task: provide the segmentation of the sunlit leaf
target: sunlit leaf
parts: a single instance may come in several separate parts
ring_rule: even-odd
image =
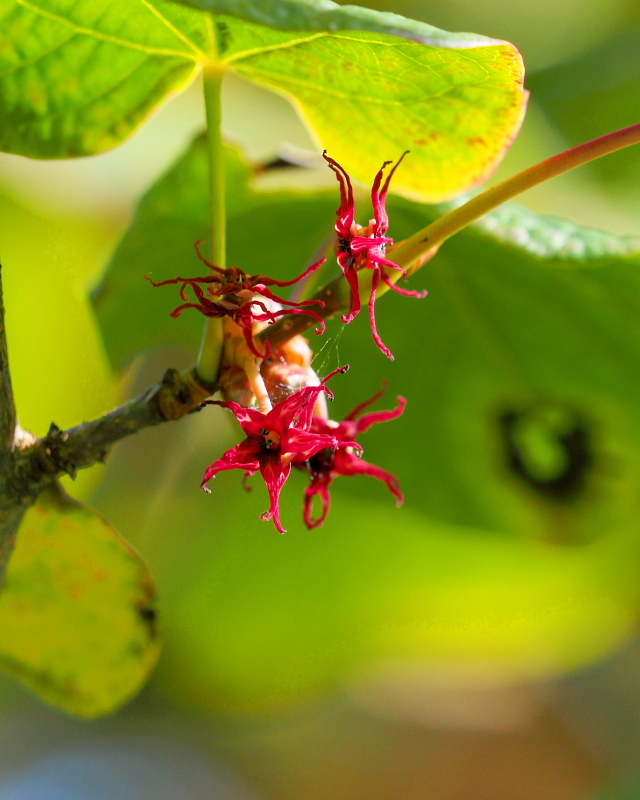
[[[397,173],[395,188],[429,203],[453,196],[485,179],[502,157],[519,127],[526,98],[522,90],[522,61],[514,46],[481,37],[445,33],[427,25],[351,6],[347,11],[336,6],[331,32],[302,35],[270,30],[230,18],[219,24],[224,62],[239,75],[292,97],[320,141],[356,177],[369,183],[383,161],[398,158],[403,151],[411,150],[409,165]],[[398,31],[404,25],[405,39],[387,35]],[[204,5],[215,10],[216,0],[202,0]],[[360,20],[363,30],[354,31]]]
[[[285,6],[223,3],[206,6],[211,15],[162,0],[149,0],[132,6],[124,0],[76,4],[71,0],[7,0],[0,10],[0,116],[5,121],[0,134],[1,149],[34,157],[51,158],[89,154],[109,148],[128,135],[170,92],[185,85],[203,64],[215,64],[285,94],[298,105],[321,142],[359,178],[369,181],[384,159],[396,159],[406,149],[412,150],[412,166],[397,177],[396,187],[409,194],[431,202],[451,197],[483,180],[497,165],[520,125],[526,97],[522,90],[522,62],[516,49],[510,44],[469,34],[450,34],[419,22],[356,7],[342,8],[326,2],[317,6],[292,2]],[[305,35],[268,28],[256,21],[307,31]],[[229,10],[238,16],[220,16]]]
[[[71,0],[3,0],[0,11],[0,149],[39,158],[54,158],[92,154],[112,147],[128,135],[169,93],[186,85],[195,73],[207,42],[204,16],[165,1],[131,3],[126,0],[106,0],[78,3]]]
[[[133,696],[146,681],[157,660],[159,646],[155,626],[154,585],[147,567],[134,550],[95,512],[73,501],[60,490],[50,490],[43,494],[36,505],[28,511],[19,531],[16,548],[10,562],[0,600],[0,667],[20,680],[46,700],[72,713],[92,718],[113,711]]]

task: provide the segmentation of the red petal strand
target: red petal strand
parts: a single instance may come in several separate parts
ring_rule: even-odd
[[[314,305],[325,306],[325,302],[320,300],[311,299],[306,301],[290,301],[278,296],[269,290],[268,287],[262,284],[257,284],[254,288],[257,293],[258,294],[275,301],[283,305],[299,307],[304,307]]]
[[[381,257],[377,255],[369,253],[368,256],[370,262],[391,268],[393,268],[401,272],[406,279],[407,276],[407,271],[397,264],[387,259]],[[381,272],[384,277],[384,272],[381,271]]]
[[[205,472],[201,485],[202,490],[206,490],[206,483],[217,474],[222,471],[237,469],[242,469],[251,474],[253,474],[260,469],[260,463],[256,456],[259,451],[259,447],[253,442],[245,440],[227,452],[219,459],[208,467]]]
[[[372,412],[366,414],[356,421],[357,429],[357,435],[364,433],[370,429],[375,424],[388,421],[399,418],[405,411],[407,401],[404,397],[400,396],[396,398],[398,404],[396,408],[388,411]]]
[[[316,335],[321,335],[325,332],[326,328],[325,320],[316,313],[307,309],[291,308],[293,309],[284,309],[282,313],[294,315],[304,314],[310,316],[314,318],[320,323],[320,327],[315,329]]]
[[[242,307],[251,309],[251,306],[257,306],[261,309],[263,313],[259,315],[254,314],[251,310],[246,316],[249,321],[269,321],[272,325],[276,321],[278,314],[283,312],[279,310],[271,311],[264,303],[258,300],[250,300]]]
[[[182,311],[188,308],[194,308],[198,310],[207,317],[220,317],[229,312],[224,311],[220,311],[215,308],[210,309],[200,304],[188,302],[190,303],[183,303],[171,312],[170,316],[176,318],[181,316]]]
[[[386,191],[382,190],[385,194],[381,196],[380,187],[383,176],[384,169],[392,163],[392,161],[385,161],[375,177],[371,195],[374,212],[374,216],[376,223],[375,235],[382,235],[388,230],[388,217],[385,206],[385,201]],[[388,187],[389,178],[388,177],[384,187]]]
[[[396,498],[398,506],[402,504],[404,500],[397,477],[391,473],[350,454],[340,450],[336,452],[333,468],[335,472],[341,475],[368,475],[384,482],[389,490]]]
[[[350,308],[348,314],[341,316],[343,323],[350,323],[359,313],[361,309],[360,291],[357,271],[354,266],[343,267],[344,276],[349,285],[350,291]]]
[[[354,408],[345,418],[345,420],[355,420],[364,410],[372,405],[386,393],[388,386],[387,381],[383,380],[383,388],[377,392],[370,398],[364,401]]]
[[[224,276],[224,270],[210,262],[207,258],[203,256],[200,249],[200,245],[205,243],[205,239],[199,239],[194,243],[194,247],[196,251],[198,258],[204,263],[211,269],[216,271]]]
[[[375,303],[377,290],[380,278],[380,269],[374,269],[372,277],[372,283],[371,294],[368,305],[373,338],[377,345],[390,360],[394,360],[394,356],[389,349],[383,342],[377,330],[375,315]]]
[[[354,222],[355,212],[353,191],[349,176],[342,166],[332,158],[328,157],[325,150],[323,153],[323,157],[335,174],[340,185],[341,205],[336,213],[338,218],[335,228],[340,238],[348,238],[351,234],[351,229]]]
[[[323,386],[329,380],[339,374],[344,374],[350,370],[350,365],[347,364],[337,368],[326,376],[322,381]],[[333,393],[326,387],[325,387],[330,397],[333,399]]]
[[[178,277],[157,282],[152,279],[149,274],[145,274],[143,277],[151,283],[155,288],[160,287],[171,284],[184,283],[189,281],[190,279],[186,278]]]
[[[252,353],[257,357],[261,359],[265,359],[269,358],[271,351],[270,342],[264,342],[265,350],[261,353],[257,348],[255,342],[255,338],[253,334],[252,317],[239,316],[236,317],[236,321],[242,329],[246,343]]]
[[[386,200],[390,182],[397,168],[398,168],[409,151],[407,150],[402,154],[400,158],[392,168],[389,173],[383,186],[376,198],[372,189],[372,201],[374,209],[374,215],[376,219],[376,235],[384,234],[388,228],[388,218],[386,210]],[[385,162],[379,174],[381,174],[383,169],[392,162]]]
[[[286,531],[282,526],[280,519],[279,501],[281,491],[291,471],[291,465],[282,465],[279,461],[273,460],[269,460],[261,467],[261,472],[268,489],[271,503],[270,509],[262,514],[261,519],[266,520],[273,519],[275,526],[280,533],[286,533]]]
[[[424,298],[428,295],[428,291],[426,290],[419,291],[415,290],[409,290],[401,288],[397,284],[390,280],[391,279],[382,272],[382,279],[391,289],[404,296],[408,296],[420,298]]]
[[[357,253],[370,250],[388,244],[393,244],[394,240],[392,238],[383,236],[375,237],[353,236],[350,243],[350,246],[352,253]]]
[[[292,462],[301,462],[306,461],[319,451],[329,448],[333,449],[341,445],[333,435],[314,433],[306,430],[290,427],[281,440],[281,454],[293,454]]]
[[[324,523],[329,513],[331,502],[329,487],[332,481],[332,477],[330,472],[314,474],[310,485],[305,491],[303,516],[306,527],[310,530],[320,526]],[[313,517],[313,499],[315,495],[320,495],[322,506],[322,510],[320,516],[316,518]]]
[[[265,426],[266,416],[256,409],[244,407],[233,401],[205,401],[207,405],[218,405],[222,407],[230,409],[236,417],[238,422],[247,436],[259,436],[261,431]]]
[[[307,386],[277,404],[265,417],[265,427],[272,429],[283,435],[292,424],[297,415],[298,419],[296,427],[300,429],[308,430],[310,425],[315,397],[321,391],[329,392],[328,388],[321,384],[317,386]]]
[[[253,276],[252,280],[257,280],[258,283],[263,283],[267,285],[275,285],[281,287],[291,286],[300,282],[317,270],[327,261],[325,256],[318,261],[309,266],[303,273],[293,280],[287,281],[279,281],[275,279],[263,276]]]

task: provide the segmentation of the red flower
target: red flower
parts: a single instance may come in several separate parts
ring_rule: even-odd
[[[331,502],[329,488],[335,477],[339,475],[368,475],[384,482],[391,493],[396,497],[398,507],[404,499],[400,489],[399,481],[393,474],[361,459],[354,451],[352,442],[341,442],[338,446],[319,450],[309,459],[308,466],[311,476],[311,485],[305,490],[304,509],[304,522],[310,530],[323,524],[328,514]],[[314,416],[311,423],[311,431],[321,435],[332,435],[341,440],[355,440],[359,434],[364,433],[374,424],[395,419],[401,416],[406,406],[406,400],[402,397],[397,397],[398,405],[392,411],[373,412],[356,419],[363,411],[381,397],[384,389],[355,408],[340,424]],[[322,511],[318,518],[313,517],[313,498],[319,494],[322,504]]]
[[[374,180],[371,194],[374,216],[367,227],[360,227],[355,221],[355,205],[352,187],[349,176],[340,164],[326,155],[324,150],[323,157],[335,174],[340,185],[341,204],[337,212],[338,219],[335,226],[337,237],[337,260],[350,287],[351,299],[349,312],[341,317],[345,323],[351,322],[362,309],[359,291],[358,271],[364,268],[373,270],[370,299],[368,305],[373,337],[380,349],[393,361],[393,355],[382,341],[377,330],[374,306],[380,280],[384,281],[391,289],[405,296],[424,297],[428,293],[401,289],[387,275],[384,266],[398,270],[406,277],[406,271],[397,264],[385,258],[386,246],[393,244],[393,239],[386,236],[389,224],[386,208],[386,199],[391,179],[395,171],[409,151],[405,151],[388,175],[382,186],[384,169],[393,162],[385,161]]]
[[[341,440],[332,432],[310,431],[315,400],[321,391],[333,396],[324,383],[338,372],[344,372],[348,368],[341,368],[328,375],[319,386],[310,386],[302,389],[276,405],[266,415],[253,408],[245,408],[232,401],[208,401],[209,404],[221,405],[232,410],[246,435],[244,440],[207,468],[201,486],[205,491],[209,491],[205,485],[210,479],[223,470],[243,469],[247,478],[260,470],[268,489],[271,503],[269,510],[261,515],[264,520],[272,519],[279,532],[284,533],[279,514],[279,499],[281,491],[291,471],[291,464],[306,462],[320,450],[353,447],[360,448],[355,442]]]
[[[320,327],[316,332],[321,335],[325,329],[324,320],[315,312],[308,310],[307,306],[316,304],[324,305],[323,301],[312,300],[293,303],[276,295],[267,287],[272,286],[284,287],[293,285],[303,280],[325,263],[325,258],[319,260],[292,281],[281,281],[262,275],[248,276],[241,268],[234,267],[223,269],[216,266],[202,256],[199,247],[203,240],[194,243],[198,257],[213,271],[211,275],[193,278],[178,277],[155,283],[149,276],[145,276],[155,287],[181,283],[180,296],[184,302],[170,313],[172,317],[179,317],[185,308],[195,308],[208,317],[231,317],[242,330],[249,348],[259,358],[267,358],[270,354],[269,342],[265,342],[265,353],[260,353],[255,346],[253,322],[275,322],[277,317],[289,314],[307,314],[318,320]],[[265,305],[264,298],[290,308],[273,310]],[[192,287],[199,302],[191,302],[186,291],[188,286]],[[200,284],[207,285],[204,290]]]

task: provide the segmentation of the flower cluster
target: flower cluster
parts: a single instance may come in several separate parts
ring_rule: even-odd
[[[325,382],[339,372],[344,372],[347,368],[343,367],[330,374],[317,386],[305,387],[274,406],[266,415],[253,408],[245,408],[232,401],[207,401],[232,410],[246,435],[244,440],[207,468],[201,485],[207,492],[206,483],[222,470],[243,469],[247,478],[260,471],[268,488],[271,504],[269,510],[261,516],[266,520],[273,519],[278,532],[285,533],[280,520],[279,501],[281,491],[291,472],[292,464],[305,463],[322,449],[334,451],[340,448],[360,448],[356,442],[340,440],[332,433],[312,430],[313,408],[316,396],[323,391],[332,396]]]
[[[399,396],[394,410],[364,413],[384,392],[360,404],[341,423],[329,419],[325,397],[333,397],[325,382],[348,367],[342,367],[321,380],[312,369],[312,352],[306,340],[297,334],[275,349],[255,338],[266,326],[287,315],[307,314],[320,323],[319,334],[325,331],[321,300],[291,301],[276,295],[270,287],[287,287],[301,282],[326,262],[323,257],[292,281],[281,281],[262,275],[249,275],[237,267],[223,269],[203,258],[197,241],[195,250],[210,270],[210,275],[192,278],[179,277],[152,283],[156,287],[179,283],[182,303],[170,313],[174,318],[190,307],[208,317],[222,319],[223,354],[218,383],[224,399],[206,402],[232,410],[246,438],[207,468],[201,486],[208,493],[207,483],[221,471],[241,469],[247,478],[260,471],[268,490],[271,505],[261,518],[273,521],[278,531],[285,533],[280,517],[280,494],[294,467],[307,473],[311,480],[304,494],[303,519],[309,530],[325,523],[330,507],[330,488],[336,476],[367,475],[383,482],[401,505],[404,499],[395,475],[362,459],[357,437],[377,423],[399,418],[407,402]],[[391,162],[385,161],[375,177],[371,194],[374,218],[363,228],[355,220],[354,193],[349,175],[338,162],[326,155],[322,154],[339,181],[341,199],[335,226],[337,259],[350,290],[350,308],[342,318],[345,323],[351,322],[361,310],[360,271],[370,270],[371,284],[368,305],[373,337],[379,348],[392,360],[393,356],[378,334],[375,317],[375,299],[381,282],[400,294],[423,298],[427,293],[400,289],[386,270],[395,270],[406,278],[406,270],[385,257],[394,240],[387,236],[389,222],[385,204],[391,179],[406,155],[406,151],[384,177]],[[313,507],[318,497],[321,512],[315,517]],[[189,288],[195,295],[195,301],[188,296]]]
[[[304,508],[304,522],[310,530],[325,522],[330,506],[329,486],[338,475],[368,475],[383,481],[396,498],[399,506],[403,501],[398,480],[394,475],[361,459],[359,454],[363,448],[354,440],[376,423],[398,418],[404,411],[406,401],[399,396],[395,410],[369,413],[358,419],[359,415],[382,395],[382,391],[361,404],[339,424],[313,412],[317,396],[323,392],[333,397],[325,382],[338,373],[347,371],[347,366],[330,373],[318,386],[307,386],[277,404],[266,414],[231,401],[208,401],[208,403],[229,408],[235,415],[247,437],[207,468],[201,486],[207,492],[207,482],[221,471],[240,469],[249,477],[260,471],[268,489],[271,504],[269,510],[261,515],[264,520],[272,519],[278,531],[285,534],[280,518],[280,493],[294,466],[310,473],[311,482],[305,493]],[[314,495],[320,495],[322,508],[320,517],[313,518],[312,506]]]
[[[326,258],[322,258],[293,280],[281,281],[262,275],[249,276],[237,266],[223,269],[209,262],[202,254],[199,248],[204,240],[200,240],[194,244],[198,257],[211,269],[211,274],[203,277],[189,278],[178,277],[158,282],[153,281],[149,276],[144,276],[156,287],[181,283],[180,296],[184,302],[171,312],[171,316],[179,317],[186,308],[194,308],[207,317],[219,318],[227,317],[237,324],[242,331],[248,347],[255,356],[262,359],[270,357],[270,349],[267,342],[265,352],[259,352],[256,345],[254,323],[274,323],[279,316],[291,314],[308,314],[320,322],[319,335],[325,331],[325,323],[321,316],[307,307],[313,305],[323,305],[322,301],[311,300],[299,302],[292,302],[278,296],[270,290],[269,286],[288,287],[301,282],[325,263]],[[198,302],[191,302],[186,287],[192,287]]]
[[[408,152],[404,153],[389,172],[383,184],[384,170],[393,162],[385,161],[374,179],[371,196],[374,216],[365,227],[359,226],[355,219],[355,203],[352,185],[348,174],[340,164],[328,156],[324,151],[323,156],[335,174],[340,186],[341,203],[337,211],[337,220],[335,227],[337,238],[337,260],[350,287],[350,310],[342,318],[345,323],[351,322],[361,310],[359,271],[366,269],[372,270],[371,289],[368,306],[373,338],[383,353],[393,360],[394,356],[378,334],[375,316],[375,302],[380,281],[402,295],[423,298],[427,293],[400,288],[385,272],[385,267],[400,271],[405,278],[407,272],[397,264],[385,257],[387,247],[395,241],[386,235],[389,225],[386,209],[386,199],[391,179]]]

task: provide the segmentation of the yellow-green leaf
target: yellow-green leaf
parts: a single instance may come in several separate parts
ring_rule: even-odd
[[[523,66],[518,50],[508,43],[470,34],[452,34],[419,22],[354,6],[343,9],[332,3],[271,5],[193,0],[194,9],[164,0],[147,0],[132,4],[124,0],[5,0],[0,6],[0,149],[33,157],[48,158],[88,155],[113,146],[126,137],[171,92],[184,86],[203,64],[215,64],[218,69],[235,72],[287,96],[299,108],[320,142],[357,177],[369,183],[383,161],[398,158],[404,150],[411,149],[411,159],[395,178],[394,188],[421,200],[434,202],[452,197],[484,180],[497,165],[518,129],[524,111]]]
[[[113,711],[133,696],[145,682],[155,665],[159,651],[154,610],[155,589],[150,572],[140,557],[100,515],[76,502],[57,489],[44,492],[36,505],[28,511],[21,526],[0,599],[0,667],[20,680],[47,701],[73,713],[91,718]]]

